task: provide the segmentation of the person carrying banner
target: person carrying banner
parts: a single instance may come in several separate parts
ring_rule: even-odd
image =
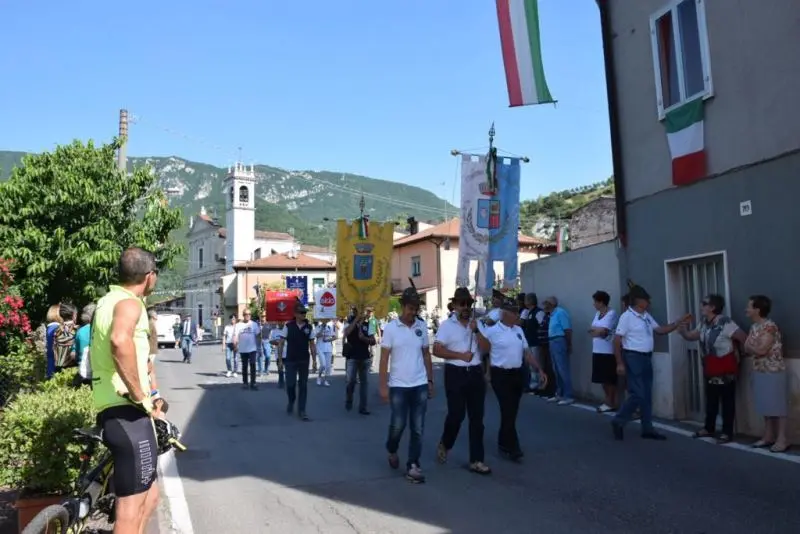
[[[433,353],[446,361],[444,372],[444,385],[447,401],[447,414],[442,435],[437,450],[437,457],[440,463],[446,463],[448,454],[455,442],[465,415],[469,418],[469,470],[478,474],[488,474],[492,471],[484,463],[484,426],[483,422],[486,385],[482,372],[480,352],[475,342],[472,329],[472,306],[474,301],[468,288],[462,287],[456,289],[450,303],[454,310],[453,314],[441,323],[434,342]]]

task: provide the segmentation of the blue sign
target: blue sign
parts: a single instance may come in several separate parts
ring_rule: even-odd
[[[374,255],[354,255],[354,261],[353,266],[354,270],[353,275],[354,280],[362,281],[371,280],[373,276]]]
[[[286,276],[286,290],[298,290],[300,293],[300,299],[306,307],[308,304],[308,276]]]

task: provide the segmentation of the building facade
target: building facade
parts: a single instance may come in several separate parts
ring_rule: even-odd
[[[626,244],[620,274],[645,287],[653,296],[653,315],[663,323],[691,312],[698,318],[701,298],[708,293],[721,293],[728,301],[727,311],[745,331],[750,326],[743,312],[750,295],[763,293],[773,300],[773,317],[784,332],[784,347],[791,374],[791,421],[796,441],[800,438],[800,315],[794,312],[794,297],[800,294],[800,283],[795,274],[798,255],[790,236],[800,225],[800,210],[794,209],[800,190],[800,107],[796,104],[800,88],[800,3],[795,0],[771,0],[767,2],[744,2],[689,0],[622,0],[606,2],[610,27],[606,43],[613,57],[619,140],[618,146],[624,192]],[[658,380],[656,395],[665,397],[674,418],[700,418],[704,408],[697,347],[675,335],[659,338],[654,359]],[[698,99],[703,102],[702,127],[691,139],[677,140],[705,150],[705,171],[702,178],[686,185],[674,186],[673,165],[667,134],[669,112]],[[743,386],[737,416],[740,430],[757,435],[761,425]]]

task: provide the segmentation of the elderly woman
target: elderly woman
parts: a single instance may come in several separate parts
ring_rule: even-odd
[[[769,447],[771,452],[778,453],[787,451],[790,447],[787,436],[788,388],[788,378],[784,359],[781,334],[777,326],[769,317],[772,305],[771,300],[762,294],[750,297],[745,313],[753,323],[745,342],[745,352],[753,357],[753,374],[752,381],[755,409],[764,418],[765,426],[763,437],[752,445],[756,448]]]
[[[701,301],[701,319],[696,329],[690,331],[684,326],[679,327],[678,333],[687,341],[698,341],[703,359],[706,409],[704,428],[692,434],[694,438],[713,437],[716,433],[716,422],[721,403],[722,411],[722,432],[717,439],[720,444],[732,441],[734,432],[736,381],[739,367],[734,341],[744,346],[746,336],[736,323],[723,314],[725,303],[725,298],[717,294],[710,294]]]
[[[480,325],[473,320],[471,327],[475,332],[480,352],[489,354],[491,383],[499,404],[501,421],[498,436],[499,453],[513,461],[519,462],[523,457],[516,428],[516,421],[524,386],[524,375],[522,367],[526,361],[536,370],[545,385],[547,379],[528,345],[522,329],[517,323],[519,319],[519,311],[516,301],[512,299],[507,299],[502,302],[499,322],[489,325],[487,321]]]
[[[618,378],[615,359],[613,341],[617,318],[616,312],[609,307],[610,301],[610,295],[604,291],[596,291],[592,296],[594,307],[596,311],[588,332],[592,338],[592,383],[601,385],[604,392],[604,403],[597,408],[598,413],[605,413],[618,408],[617,391]]]

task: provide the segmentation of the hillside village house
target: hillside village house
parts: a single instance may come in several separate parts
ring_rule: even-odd
[[[254,230],[255,170],[238,164],[230,169],[225,181],[227,226],[223,227],[202,208],[198,216],[190,218],[190,226],[188,234],[189,264],[184,286],[186,306],[196,321],[210,332],[216,314],[224,313],[222,297],[223,278],[227,273],[233,281],[236,265],[277,255],[289,253],[320,261],[330,265],[335,261],[335,254],[325,248],[298,244],[291,234],[280,232]],[[294,270],[287,267],[286,275],[292,274]]]
[[[456,289],[455,275],[457,267],[460,221],[457,217],[435,226],[418,224],[409,235],[403,235],[394,241],[392,263],[392,292],[397,294],[410,285],[408,280],[410,276],[420,293],[426,308],[430,311],[437,307],[445,309],[450,298]],[[532,237],[519,235],[519,264],[555,252],[555,246]],[[502,263],[498,263],[495,267],[496,275],[503,276]],[[477,268],[477,262],[473,262],[471,278]]]
[[[796,275],[798,254],[790,239],[800,223],[797,199],[800,195],[800,106],[796,105],[800,87],[800,1],[739,2],[692,0],[653,0],[617,1],[599,0],[603,28],[617,206],[618,243],[597,244],[531,264],[523,275],[530,289],[546,282],[572,312],[575,332],[586,331],[593,314],[590,294],[599,288],[612,292],[615,307],[628,279],[645,287],[653,297],[651,314],[663,324],[690,312],[697,318],[702,297],[711,292],[726,297],[726,312],[746,331],[751,325],[743,313],[751,294],[765,294],[773,300],[772,317],[781,329],[790,377],[789,438],[800,443],[800,314],[796,311],[800,284]],[[654,358],[654,412],[665,418],[703,420],[704,404],[701,364],[696,343],[686,343],[679,335],[657,336]],[[762,420],[754,412],[750,386],[751,358],[744,358],[737,402],[737,431],[756,436],[762,433]],[[582,340],[574,349],[573,379],[577,389],[589,390],[590,365],[589,340]]]

